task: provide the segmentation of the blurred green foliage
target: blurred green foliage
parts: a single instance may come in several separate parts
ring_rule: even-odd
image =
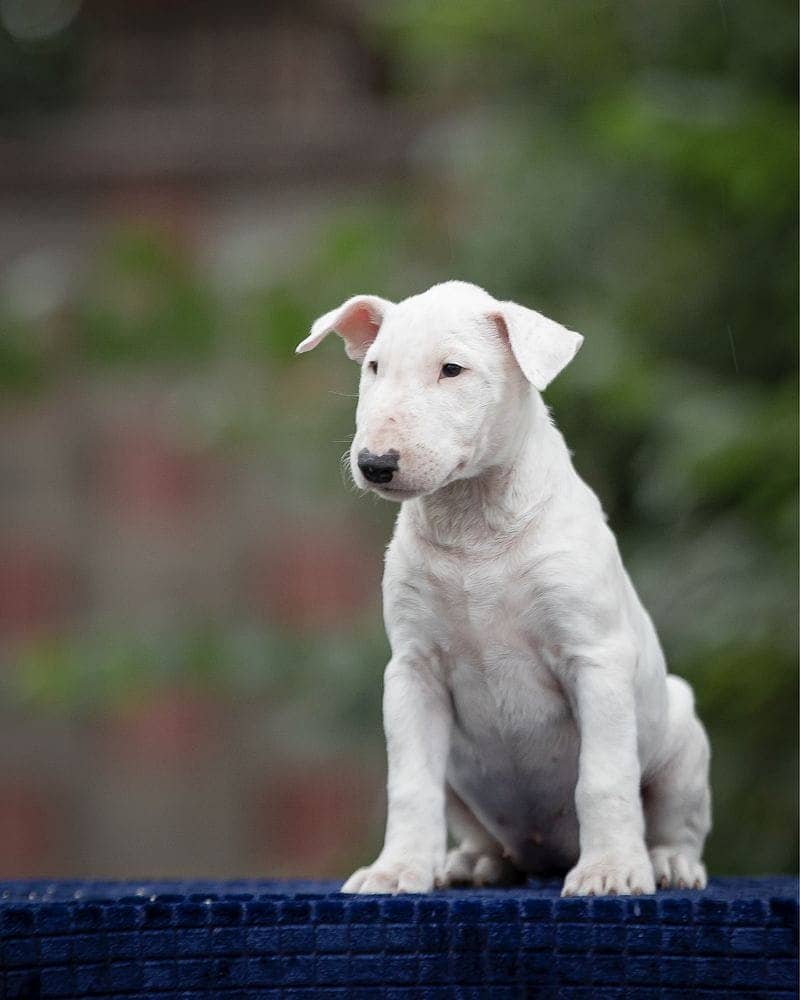
[[[28,711],[50,715],[70,715],[84,724],[113,712],[144,704],[164,690],[194,691],[218,699],[267,704],[272,714],[287,712],[298,722],[298,731],[335,745],[355,745],[366,739],[374,744],[374,732],[361,722],[365,713],[373,719],[380,710],[379,664],[386,658],[386,642],[374,620],[360,622],[357,629],[307,633],[243,622],[230,628],[208,623],[179,633],[110,632],[69,638],[48,636],[26,643],[19,652],[14,670],[0,677],[0,691],[7,700]]]
[[[196,362],[208,356],[219,333],[216,302],[185,259],[151,231],[132,228],[121,231],[96,263],[79,304],[74,321],[78,354],[88,362],[160,363],[189,358]]]
[[[414,151],[414,181],[385,188],[328,226],[303,268],[279,282],[223,304],[184,261],[151,236],[126,232],[100,261],[70,313],[70,364],[185,364],[232,353],[268,370],[267,418],[252,420],[241,410],[241,425],[271,445],[301,440],[316,455],[331,454],[331,427],[349,427],[353,400],[325,396],[336,385],[355,391],[356,375],[332,343],[296,366],[291,353],[313,317],[360,290],[399,298],[445,278],[460,277],[537,308],[587,335],[582,353],[547,394],[580,471],[602,498],[634,579],[658,627],[672,670],[690,679],[714,749],[715,826],[707,858],[712,872],[794,871],[797,857],[797,346],[796,11],[781,0],[756,5],[739,0],[671,5],[632,3],[530,3],[525,0],[406,0],[373,8],[365,31],[389,62],[392,95],[438,116]],[[292,663],[287,686],[319,707],[317,679],[327,677],[331,649],[308,638],[257,636],[244,656],[232,637],[206,635],[178,643],[169,657],[119,642],[117,660],[68,645],[31,650],[24,700],[65,704],[95,670],[94,694],[164,681],[156,665],[242,692],[260,675],[252,663]],[[386,649],[371,630],[342,642],[343,696],[325,703],[343,733],[365,715],[378,740],[377,659]],[[3,387],[29,390],[65,358],[19,335],[0,344]],[[315,382],[323,410],[292,411],[291,394],[302,379]],[[363,504],[372,522],[388,528],[391,513]],[[299,459],[285,459],[288,476],[312,476]],[[328,465],[320,490],[339,490]]]

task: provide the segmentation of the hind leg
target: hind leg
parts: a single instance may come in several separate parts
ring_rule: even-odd
[[[448,826],[458,845],[448,852],[445,868],[444,885],[472,885],[481,886],[514,884],[526,878],[504,854],[502,846],[488,832],[465,804],[448,785],[446,800],[446,811]]]
[[[666,679],[669,698],[668,733],[668,751],[664,763],[642,788],[646,830],[646,840],[653,866],[656,885],[661,888],[673,887],[704,888],[708,880],[702,860],[703,846],[711,825],[710,791],[708,778],[710,753],[708,741],[703,727],[695,713],[691,688],[679,678],[671,675]]]

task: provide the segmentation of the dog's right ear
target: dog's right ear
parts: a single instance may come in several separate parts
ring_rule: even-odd
[[[335,331],[344,339],[347,356],[358,363],[362,362],[369,347],[375,339],[387,311],[394,304],[380,297],[369,295],[358,295],[349,299],[339,307],[323,315],[313,323],[309,336],[297,346],[296,353],[302,353],[314,349],[331,331]]]

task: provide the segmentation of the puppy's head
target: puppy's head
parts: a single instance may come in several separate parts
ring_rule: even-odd
[[[544,389],[577,352],[584,338],[531,310],[510,302],[499,302],[475,285],[453,280],[396,304],[372,295],[358,295],[316,320],[308,337],[296,348],[298,353],[312,349],[332,330],[343,338],[347,355],[361,365],[361,378],[351,462],[355,483],[397,502],[433,492],[455,480],[475,476],[501,460],[527,414],[531,391]]]

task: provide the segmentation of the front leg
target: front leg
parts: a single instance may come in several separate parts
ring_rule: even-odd
[[[388,810],[384,846],[377,860],[370,866],[354,872],[341,891],[367,893],[429,892],[442,877],[446,848],[445,797],[445,774],[449,745],[452,711],[449,696],[434,664],[423,658],[399,655],[392,658],[385,671],[383,709],[388,761]]]
[[[568,685],[580,736],[579,772],[575,795],[580,837],[580,855],[578,863],[566,877],[563,892],[564,896],[651,893],[655,891],[653,872],[644,840],[644,821],[640,789],[640,768],[637,745],[637,722],[634,691],[636,652],[624,645],[597,657],[580,657],[574,662]]]

